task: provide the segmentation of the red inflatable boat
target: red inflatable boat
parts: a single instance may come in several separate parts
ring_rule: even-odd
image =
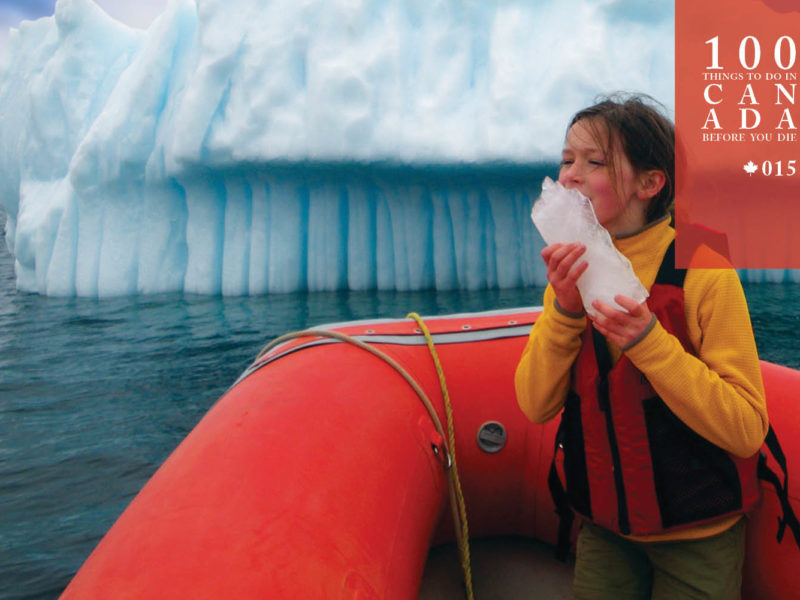
[[[448,512],[447,443],[417,392],[393,365],[352,344],[312,335],[285,342],[258,359],[196,426],[137,496],[93,552],[63,594],[63,598],[146,598],[417,599],[431,544],[453,540],[453,526]],[[554,544],[558,523],[546,483],[556,423],[540,426],[529,423],[516,405],[513,382],[514,370],[537,312],[534,308],[427,318],[452,402],[456,455],[471,537],[524,536]],[[800,553],[789,532],[781,545],[775,541],[780,505],[772,487],[767,486],[761,507],[749,521],[744,598],[783,600],[800,597]],[[446,422],[443,396],[434,363],[418,324],[412,320],[373,320],[330,326],[382,351],[399,365],[429,398],[442,423]],[[763,363],[769,413],[789,461],[789,481],[800,482],[799,371]],[[790,501],[800,515],[800,497],[790,489]],[[531,591],[530,597],[561,597],[540,589]]]

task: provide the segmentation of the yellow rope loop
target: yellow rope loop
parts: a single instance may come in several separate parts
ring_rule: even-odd
[[[452,406],[450,400],[443,369],[437,353],[433,339],[427,326],[417,313],[411,312],[406,316],[416,321],[425,338],[437,372],[442,392],[445,408],[448,433],[448,447],[453,467],[448,471],[449,475],[450,501],[452,506],[455,529],[468,600],[473,600],[474,596],[472,585],[468,528],[465,503],[458,473],[455,446],[455,436]]]

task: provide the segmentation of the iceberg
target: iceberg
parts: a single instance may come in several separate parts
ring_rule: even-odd
[[[12,29],[0,73],[0,204],[6,215],[5,240],[14,257],[18,290],[51,295],[108,296],[172,291],[234,295],[333,289],[473,289],[544,284],[545,276],[538,253],[543,245],[527,217],[543,176],[555,166],[568,118],[601,93],[624,89],[642,91],[666,101],[673,97],[673,3],[666,2],[644,14],[623,0],[585,1],[579,9],[558,0],[485,2],[385,0],[377,3],[345,0],[173,0],[147,30],[135,30],[113,20],[90,0],[57,0],[54,15]]]
[[[629,259],[620,253],[613,244],[609,233],[598,221],[591,201],[577,189],[567,189],[559,182],[554,182],[548,177],[543,181],[541,197],[534,203],[531,213],[531,218],[547,244],[581,242],[587,247],[580,261],[586,261],[588,266],[577,282],[585,310],[590,316],[597,314],[591,303],[598,300],[625,311],[614,299],[617,295],[627,296],[640,304],[650,296],[635,274]]]

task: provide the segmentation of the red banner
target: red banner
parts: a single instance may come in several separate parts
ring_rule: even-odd
[[[729,263],[738,268],[800,268],[800,109],[796,105],[800,97],[800,2],[793,0],[676,0],[676,233],[677,267],[720,267]]]

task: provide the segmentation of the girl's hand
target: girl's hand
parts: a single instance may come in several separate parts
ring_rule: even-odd
[[[632,299],[618,294],[613,300],[629,312],[619,310],[596,299],[592,304],[599,314],[592,318],[595,328],[608,339],[623,349],[638,340],[651,325],[653,316],[648,307],[646,301],[639,304]]]
[[[578,279],[588,267],[588,263],[584,261],[575,266],[577,261],[586,249],[585,245],[577,243],[564,244],[557,243],[545,247],[541,254],[543,259],[547,266],[547,277],[554,291],[559,305],[566,311],[578,314],[583,312],[583,306],[582,299],[576,285]]]

